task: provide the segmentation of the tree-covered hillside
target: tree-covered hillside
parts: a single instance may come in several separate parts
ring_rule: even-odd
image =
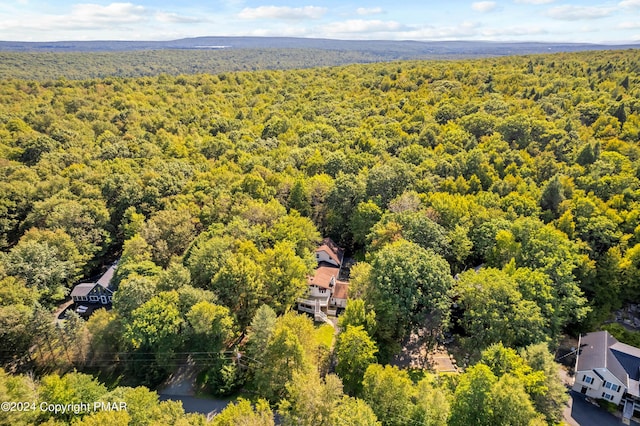
[[[379,62],[390,59],[376,52],[293,48],[247,48],[228,50],[159,50],[100,52],[0,52],[0,74],[8,78],[43,80],[54,79],[65,79],[76,80],[111,77],[132,77],[155,76],[162,74],[172,75],[209,73],[214,74],[226,72],[242,71],[298,69],[359,63]]]
[[[269,400],[292,425],[308,415],[310,390],[338,396],[316,415],[325,420],[351,410],[386,425],[420,421],[439,403],[450,424],[498,424],[511,414],[498,407],[516,406],[522,423],[559,420],[553,402],[549,361],[539,343],[554,345],[561,333],[592,329],[623,304],[640,298],[640,52],[629,50],[458,61],[400,62],[298,70],[79,80],[0,80],[0,331],[3,363],[48,369],[117,367],[148,384],[159,383],[185,352],[207,353],[208,383],[220,393],[232,393],[242,386]],[[313,374],[328,372],[331,348],[321,343],[310,322],[290,312],[314,266],[313,250],[323,235],[331,237],[359,261],[351,270],[350,304],[336,343],[337,370],[346,388],[330,374],[322,380]],[[407,336],[418,331],[431,346],[449,329],[476,365],[458,379],[427,378],[414,384],[404,372],[372,363],[387,361]],[[48,309],[63,299],[73,285],[119,256],[112,311],[66,322],[63,330],[51,327]],[[246,372],[224,353],[246,332],[241,350],[252,356]],[[491,396],[486,413],[469,411],[479,389]],[[378,401],[407,401],[405,406],[387,407]],[[392,396],[381,393],[390,386],[407,394]],[[249,417],[262,415],[241,403]],[[495,364],[500,356],[509,366]]]

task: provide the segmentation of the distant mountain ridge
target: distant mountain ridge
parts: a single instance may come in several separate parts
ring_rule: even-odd
[[[62,78],[75,80],[92,78],[152,76],[162,74],[174,75],[187,74],[216,74],[224,72],[297,69],[379,62],[414,60],[454,60],[550,53],[578,53],[582,51],[634,49],[640,48],[640,44],[611,45],[576,43],[445,41],[426,42],[414,41],[360,41],[275,37],[200,37],[168,41],[72,41],[50,42],[0,42],[0,75],[4,77],[31,80],[46,80]]]
[[[616,44],[564,43],[530,42],[455,41],[409,41],[373,40],[344,40],[309,38],[279,37],[197,37],[166,41],[79,41],[33,42],[0,41],[0,51],[25,52],[110,52],[148,50],[187,49],[312,49],[339,51],[358,51],[398,59],[455,55],[466,56],[491,56],[596,50],[640,48],[640,43]]]

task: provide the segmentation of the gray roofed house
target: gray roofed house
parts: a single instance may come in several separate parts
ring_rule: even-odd
[[[620,342],[606,331],[601,331],[586,334],[580,337],[575,370],[575,381],[572,389],[593,398],[604,399],[617,404],[625,404],[624,416],[630,415],[634,411],[640,411],[640,349]]]
[[[117,261],[110,266],[107,270],[100,278],[97,282],[97,284],[98,284],[105,288],[109,288],[110,287],[110,283],[115,273],[115,271],[117,267]]]
[[[83,296],[87,296],[95,286],[97,284],[93,283],[83,283],[76,285],[73,289],[71,293],[71,297],[75,300],[75,298]]]
[[[84,302],[106,305],[111,303],[112,299],[113,291],[110,287],[110,282],[115,272],[117,266],[117,262],[110,266],[104,274],[94,283],[82,283],[75,286],[71,293],[71,298],[75,303]]]
[[[617,360],[628,375],[630,380],[639,381],[640,379],[640,349],[617,341],[609,347],[610,350],[614,355]]]

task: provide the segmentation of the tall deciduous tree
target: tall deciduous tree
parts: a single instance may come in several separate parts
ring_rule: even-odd
[[[283,313],[292,307],[298,298],[304,294],[307,289],[307,275],[311,272],[308,267],[306,262],[296,254],[294,244],[288,241],[281,241],[276,243],[272,249],[268,249],[263,253],[265,281],[264,300],[278,313]]]
[[[362,326],[348,326],[346,330],[339,335],[335,351],[335,354],[337,359],[336,372],[343,381],[346,392],[352,395],[360,395],[362,388],[362,380],[365,372],[369,366],[375,362],[377,350],[376,346]]]
[[[228,236],[211,236],[212,232],[206,232],[199,235],[193,242],[185,254],[184,262],[190,272],[193,285],[197,287],[204,288],[209,287],[213,278],[222,266],[231,253],[231,248],[233,244],[233,239]]]
[[[125,335],[130,341],[131,345],[135,348],[145,347],[148,348],[153,348],[157,350],[170,349],[175,346],[176,339],[182,325],[183,321],[177,308],[178,296],[177,292],[174,291],[170,292],[164,292],[146,302],[132,312],[131,322],[126,325]]]
[[[566,390],[559,376],[559,370],[560,366],[555,361],[546,344],[542,343],[527,347],[520,353],[529,366],[535,371],[544,373],[544,385],[539,393],[531,394],[533,403],[537,411],[543,414],[549,423],[556,423],[562,421],[562,415],[568,396]]]
[[[287,385],[287,398],[280,401],[278,411],[282,418],[282,424],[286,426],[317,426],[328,424],[333,412],[338,409],[338,404],[342,398],[342,382],[334,375],[328,375],[322,380],[316,371],[304,374],[295,372],[292,379]]]
[[[67,238],[54,238],[58,242],[46,240],[49,238],[31,238],[36,234],[28,234],[1,259],[7,274],[21,278],[27,286],[38,289],[41,299],[47,303],[62,299],[69,291],[68,286],[78,277],[78,269],[72,252],[78,253],[73,244],[65,233],[58,236]],[[67,246],[63,240],[72,246],[68,249],[62,248]],[[53,236],[54,232],[46,231],[49,235]]]
[[[268,402],[263,399],[258,400],[257,405],[253,406],[250,401],[240,398],[237,403],[232,403],[212,419],[212,426],[235,426],[239,425],[254,426],[273,426],[275,423],[273,413],[270,408]]]
[[[429,344],[434,344],[437,336],[448,319],[450,303],[449,292],[453,283],[449,266],[442,257],[411,242],[401,240],[384,247],[372,255],[371,262],[370,282],[366,298],[374,307],[378,324],[376,334],[380,341],[395,341],[404,337],[413,330],[421,329],[425,330]]]
[[[347,396],[343,396],[342,400],[338,404],[331,414],[329,420],[329,424],[349,426],[381,426],[381,423],[372,409],[364,400]]]
[[[169,367],[174,352],[182,342],[183,337],[181,333],[184,321],[178,308],[178,292],[162,292],[134,310],[129,321],[125,325],[123,336],[131,348],[143,352],[150,352],[155,354],[156,364],[161,370]],[[135,365],[141,372],[151,379],[154,379],[148,375],[154,372],[146,368],[141,365]]]
[[[161,272],[161,268],[156,265],[151,259],[151,248],[147,242],[140,235],[136,235],[124,242],[123,252],[111,282],[112,286],[117,289],[121,281],[133,274],[149,277],[157,277]]]
[[[471,367],[461,376],[455,391],[451,407],[451,415],[449,421],[449,425],[454,426],[465,426],[470,425],[487,426],[491,426],[495,425],[492,417],[491,392],[497,379],[488,367],[482,364],[478,364]]]
[[[50,404],[59,404],[63,405],[72,404],[77,404],[89,401],[100,401],[102,397],[106,395],[107,391],[106,387],[89,375],[75,372],[69,373],[61,377],[56,374],[45,376],[42,380],[40,388],[40,398]],[[75,415],[71,410],[64,412],[43,411],[41,413],[42,420],[52,417],[62,420],[70,421]]]
[[[311,215],[311,198],[302,180],[297,180],[292,187],[288,199],[288,208],[296,210],[303,216],[308,217]]]
[[[120,284],[118,289],[113,296],[113,307],[115,312],[123,319],[128,320],[131,316],[132,312],[143,304],[150,300],[157,292],[157,286],[155,280],[151,278],[135,274],[130,276]]]
[[[287,395],[286,385],[293,377],[294,373],[299,372],[306,372],[310,371],[311,365],[303,347],[295,333],[289,327],[281,326],[276,328],[273,335],[267,345],[260,364],[255,368],[254,377],[254,384],[259,394],[272,402],[276,402]]]
[[[367,201],[365,202],[360,202],[357,206],[350,220],[350,227],[355,243],[363,247],[367,242],[367,237],[371,231],[372,227],[379,221],[382,216],[382,211],[378,205],[371,201]]]
[[[364,300],[357,298],[350,298],[347,302],[345,310],[339,318],[338,323],[341,328],[345,329],[351,326],[355,327],[362,326],[367,333],[371,336],[374,334],[376,325],[375,315],[375,311],[365,308],[365,304]]]
[[[426,377],[416,384],[415,405],[412,415],[413,423],[428,426],[446,426],[450,411],[450,406],[449,399],[451,395],[444,389],[435,386],[431,377]]]
[[[108,227],[109,213],[103,200],[97,199],[80,199],[64,190],[44,201],[36,202],[25,222],[31,226],[53,230],[60,229],[67,233],[75,243],[80,253],[84,256],[90,257],[106,249],[111,239]]]
[[[543,341],[545,337],[546,321],[542,316],[539,307],[532,301],[524,300],[518,290],[516,281],[504,272],[493,268],[489,268],[476,271],[472,270],[461,274],[456,286],[460,306],[463,311],[463,327],[470,340],[470,348],[481,348],[502,341],[508,346],[522,346]]]
[[[252,242],[243,242],[237,251],[227,259],[212,281],[211,288],[223,305],[228,307],[235,316],[242,330],[248,325],[256,310],[259,307],[264,294],[264,271],[262,267],[262,256]]]
[[[288,241],[294,245],[296,254],[303,259],[308,259],[318,243],[321,241],[320,235],[314,224],[309,218],[301,216],[297,211],[292,211],[287,215],[277,220],[267,234],[268,239],[275,242],[284,241]]]
[[[534,424],[533,422],[541,417],[535,410],[529,396],[525,391],[523,384],[515,377],[509,374],[504,374],[492,388],[490,398],[490,404],[492,411],[490,419],[493,424],[520,426],[528,426]]]
[[[209,352],[217,352],[223,349],[228,342],[233,338],[235,330],[234,324],[228,308],[210,303],[211,302],[201,301],[192,306],[190,310],[186,313],[186,318],[191,328],[193,334],[190,338],[190,348],[200,351]]]
[[[4,369],[0,368],[0,401],[37,401],[38,397],[38,385],[32,377],[24,375],[15,375],[6,373]],[[25,426],[33,424],[37,424],[37,418],[40,413],[36,410],[5,410],[0,420],[0,425],[5,426]]]
[[[142,228],[141,234],[150,246],[153,260],[156,264],[166,267],[173,256],[178,256],[182,255],[195,236],[196,229],[194,222],[196,221],[186,208],[178,210],[165,210],[155,213]]]
[[[261,359],[266,349],[267,345],[275,330],[277,316],[274,310],[267,305],[261,305],[256,311],[252,319],[248,332],[247,353],[251,357],[250,361],[262,363]]]
[[[412,408],[412,399],[414,392],[412,383],[406,371],[388,365],[384,367],[378,364],[371,364],[366,371],[363,380],[363,399],[369,404],[380,421],[386,426],[405,425],[411,421]]]

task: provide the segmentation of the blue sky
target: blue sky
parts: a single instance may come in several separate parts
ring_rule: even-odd
[[[46,41],[63,40],[164,40],[201,36],[278,36],[321,37],[343,39],[548,41],[583,42],[619,42],[640,41],[640,0],[589,1],[539,0],[488,0],[472,1],[450,0],[445,2],[374,0],[365,2],[342,0],[279,1],[275,0],[205,0],[159,1],[133,0],[129,2],[48,0],[3,0],[0,4],[0,40]]]

